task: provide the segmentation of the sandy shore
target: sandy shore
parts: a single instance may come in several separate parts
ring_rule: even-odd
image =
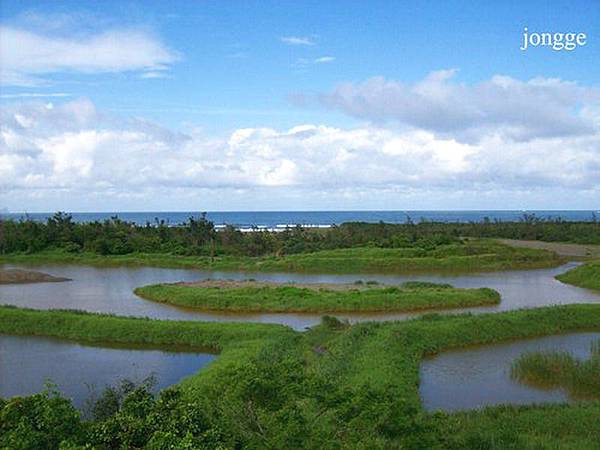
[[[68,278],[56,277],[40,272],[16,269],[0,269],[0,284],[21,284],[28,283],[51,282],[71,281]]]

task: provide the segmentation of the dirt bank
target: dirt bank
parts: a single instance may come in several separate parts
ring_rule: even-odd
[[[565,243],[546,242],[533,240],[498,239],[498,241],[509,246],[549,250],[554,252],[561,256],[573,258],[600,258],[600,245],[575,244]]]
[[[384,285],[363,282],[343,284],[331,283],[283,283],[247,280],[240,281],[232,280],[205,280],[196,282],[180,282],[174,284],[185,286],[201,288],[220,288],[224,289],[241,288],[258,288],[269,287],[273,288],[284,287],[293,287],[313,290],[317,291],[321,290],[336,291],[365,290],[368,289],[389,287]]]
[[[50,282],[54,282],[71,281],[68,278],[56,277],[40,272],[15,269],[0,269],[0,284],[22,284],[27,283]]]

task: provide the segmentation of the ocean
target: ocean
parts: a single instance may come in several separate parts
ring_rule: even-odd
[[[207,212],[207,218],[218,226],[231,225],[244,229],[255,227],[262,229],[283,229],[288,226],[301,225],[311,227],[328,227],[334,224],[354,221],[375,223],[382,221],[388,223],[405,223],[409,220],[415,222],[426,221],[449,222],[479,222],[485,219],[505,221],[519,221],[527,214],[546,219],[560,219],[568,221],[593,221],[597,215],[600,220],[600,211],[586,210],[533,210],[529,211],[517,210],[421,211],[271,211]],[[121,220],[143,224],[164,220],[167,224],[175,226],[188,220],[190,216],[199,217],[199,212],[120,212],[75,212],[71,213],[75,222],[103,221],[117,215]],[[44,221],[54,213],[0,213],[0,218],[17,220],[27,217],[34,220]]]

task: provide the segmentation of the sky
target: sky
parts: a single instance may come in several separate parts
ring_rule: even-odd
[[[0,4],[0,209],[17,212],[86,211],[441,209],[600,209],[600,1],[354,1],[59,1],[3,0]],[[531,33],[586,33],[586,44],[569,51],[538,46],[522,51],[524,26]]]

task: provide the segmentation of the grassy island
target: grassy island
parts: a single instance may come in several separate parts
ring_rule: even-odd
[[[242,282],[209,280],[195,283],[156,284],[137,288],[134,293],[145,299],[181,306],[206,310],[248,312],[330,312],[409,311],[491,305],[500,303],[500,296],[496,291],[487,288],[473,289],[458,289],[448,285],[429,283],[410,282],[399,286],[384,286],[365,284],[336,285],[282,284],[250,281]]]

